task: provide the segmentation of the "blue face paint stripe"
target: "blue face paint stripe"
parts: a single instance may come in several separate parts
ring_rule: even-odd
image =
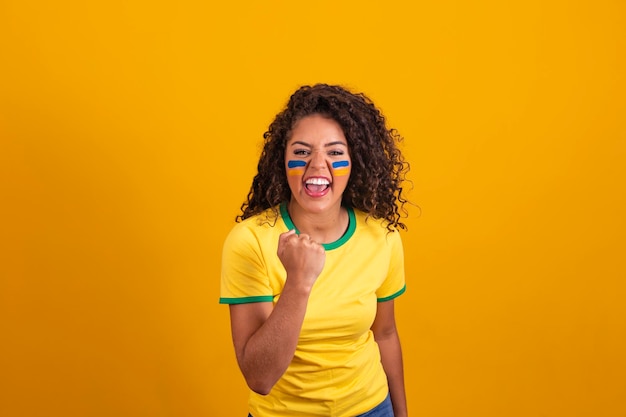
[[[349,166],[349,162],[347,161],[337,161],[339,162],[334,162],[332,163],[332,167],[335,168],[347,167]]]
[[[295,160],[290,160],[289,162],[288,160],[287,167],[290,168],[295,168],[307,166],[305,161]]]

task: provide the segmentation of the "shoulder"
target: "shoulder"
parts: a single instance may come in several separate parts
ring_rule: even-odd
[[[399,230],[388,228],[389,222],[385,219],[375,218],[363,211],[357,209],[353,209],[356,221],[357,227],[360,231],[370,235],[393,240],[400,240],[400,234]]]
[[[273,227],[280,221],[281,217],[279,210],[268,209],[258,214],[254,215],[236,223],[228,234],[246,233],[246,231],[250,231],[261,230]]]
[[[276,214],[275,210],[269,209],[259,214],[255,215],[235,224],[231,229],[226,237],[224,244],[225,250],[235,247],[250,246],[258,246],[269,237],[270,238],[276,234],[282,232],[284,227],[284,223],[281,218],[280,214]]]
[[[377,247],[379,251],[397,256],[403,252],[403,246],[400,231],[392,228],[391,231],[388,227],[388,221],[384,219],[377,219],[360,210],[354,209],[356,221],[356,228],[355,237],[358,242],[369,246]]]

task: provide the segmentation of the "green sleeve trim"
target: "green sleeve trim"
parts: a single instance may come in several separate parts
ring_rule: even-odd
[[[384,302],[389,301],[403,294],[406,290],[406,284],[405,284],[402,289],[401,289],[397,292],[387,297],[379,298],[378,297],[377,302]]]
[[[243,304],[247,303],[266,302],[272,302],[274,297],[270,295],[271,296],[258,296],[246,297],[230,298],[222,297],[218,300],[220,304]]]

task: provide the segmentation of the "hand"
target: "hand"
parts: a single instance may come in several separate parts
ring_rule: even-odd
[[[277,254],[287,273],[287,279],[297,285],[299,284],[309,291],[322,271],[325,263],[325,251],[322,245],[312,240],[309,235],[305,234],[297,235],[293,229],[288,232],[281,234],[279,238]]]

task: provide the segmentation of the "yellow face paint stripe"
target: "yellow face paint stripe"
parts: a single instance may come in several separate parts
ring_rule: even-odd
[[[337,161],[332,163],[333,173],[336,176],[344,176],[349,174],[350,172],[350,166],[349,161],[345,160],[343,161]]]
[[[336,176],[344,176],[349,174],[350,173],[350,169],[348,168],[342,168],[338,169],[334,169],[333,171],[333,175]]]
[[[306,162],[301,160],[289,160],[287,163],[287,174],[290,176],[300,176],[304,174],[304,169],[306,165]]]

